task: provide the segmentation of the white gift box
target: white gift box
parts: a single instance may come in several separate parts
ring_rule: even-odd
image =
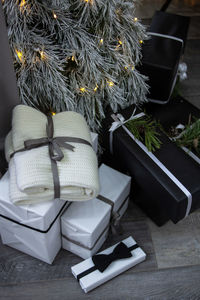
[[[59,199],[52,201],[31,205],[16,206],[9,200],[9,174],[8,172],[0,179],[0,227],[2,242],[7,245],[41,260],[47,263],[51,264],[61,247],[60,217],[60,215],[63,210],[69,203]]]
[[[109,230],[111,218],[111,214],[120,219],[128,207],[128,203],[131,183],[131,178],[103,164],[99,167],[100,189],[100,196],[92,200],[83,202],[74,202],[69,205],[61,217],[62,245],[63,248],[85,259],[89,257],[98,251],[106,239]]]
[[[137,245],[135,241],[132,237],[128,237],[128,238],[122,241],[128,248],[130,248],[130,252],[132,256],[128,258],[119,259],[113,262],[102,272],[95,268],[94,264],[91,257],[76,265],[71,268],[73,274],[80,284],[85,293],[86,293],[101,285],[102,284],[139,263],[145,260],[146,255],[142,249]],[[100,254],[108,254],[112,253],[117,244],[99,253]],[[132,246],[133,250],[131,250]]]
[[[97,154],[98,148],[98,134],[93,132],[90,132],[91,136],[92,144],[94,150]]]

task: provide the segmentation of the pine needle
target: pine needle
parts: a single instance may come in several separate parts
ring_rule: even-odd
[[[147,148],[150,152],[153,152],[160,148],[162,143],[161,142],[158,137],[160,135],[157,129],[160,128],[160,124],[153,120],[148,116],[142,119],[135,119],[130,121],[125,124],[128,129],[135,137],[135,138],[144,143]]]
[[[176,144],[181,147],[182,146],[186,147],[187,148],[191,151],[195,151],[199,156],[200,154],[200,120],[194,118],[194,121],[192,125],[187,125],[185,130],[176,141]]]

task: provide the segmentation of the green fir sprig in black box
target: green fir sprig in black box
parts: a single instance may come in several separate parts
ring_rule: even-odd
[[[185,129],[176,140],[176,144],[181,147],[185,147],[189,150],[193,152],[198,156],[200,157],[200,119],[197,119],[195,118],[193,123],[190,125],[189,123],[185,128]]]
[[[126,123],[126,126],[131,133],[140,141],[142,141],[150,152],[154,152],[155,150],[160,148],[162,143],[161,142],[158,137],[160,135],[158,130],[156,129],[160,128],[160,124],[154,120],[152,120],[149,116],[145,116],[147,117],[141,119],[141,118],[131,120]]]
[[[199,184],[200,172],[200,167],[181,147],[177,147],[176,143],[168,137],[166,128],[155,119],[147,116],[140,112],[136,112],[131,121],[130,115],[134,109],[130,106],[129,110],[125,109],[121,113],[117,115],[119,119],[119,128],[114,126],[117,120],[112,124],[113,132],[110,127],[111,138],[106,146],[111,147],[113,154],[111,158],[114,167],[119,169],[123,172],[127,172],[132,176],[134,185],[133,194],[133,199],[157,225],[162,226],[166,221],[171,220],[176,223],[198,208],[200,207],[200,188]]]

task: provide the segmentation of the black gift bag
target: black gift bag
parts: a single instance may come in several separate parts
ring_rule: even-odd
[[[0,5],[0,39],[1,43],[0,52],[0,173],[4,173],[7,166],[6,161],[4,155],[4,142],[5,138],[11,127],[12,110],[14,106],[20,103],[16,82],[16,79],[14,71],[13,64],[9,47],[7,32],[4,17],[1,2]]]
[[[143,56],[140,68],[140,72],[149,77],[148,83],[150,87],[148,97],[149,101],[161,104],[167,103],[170,99],[176,81],[180,59],[183,53],[186,41],[190,18],[184,16],[168,13],[164,11],[167,7],[165,4],[160,11],[156,11],[153,17],[152,21],[148,30],[150,38],[144,45],[142,51]],[[167,1],[168,5],[171,1]]]

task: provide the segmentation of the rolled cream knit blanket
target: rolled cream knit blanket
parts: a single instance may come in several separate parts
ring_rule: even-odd
[[[12,202],[16,204],[30,204],[54,199],[54,185],[48,146],[40,146],[40,147],[22,152],[15,153],[9,162],[10,182],[10,197]],[[61,161],[57,161],[60,184],[61,200],[78,201],[92,199],[98,195],[99,190],[98,167],[97,158],[95,153],[91,146],[85,144],[70,142],[70,144],[75,147],[74,152],[61,147],[64,157]],[[44,114],[33,108],[23,105],[17,105],[13,111],[12,130],[8,135],[6,139],[5,150],[8,162],[11,153],[24,148],[24,141],[39,138],[47,137],[46,128],[47,122],[47,118]],[[54,127],[54,137],[74,137],[83,139],[91,143],[90,132],[83,116],[75,112],[61,112],[52,116]]]

